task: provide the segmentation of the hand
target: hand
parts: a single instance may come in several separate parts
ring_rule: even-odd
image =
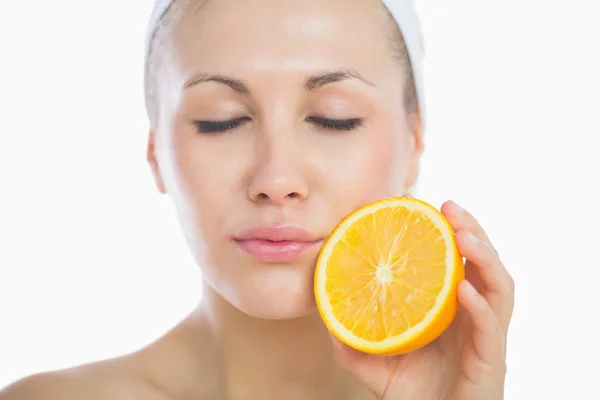
[[[459,283],[458,296],[460,307],[452,324],[438,339],[423,348],[401,356],[384,357],[361,353],[333,338],[335,355],[338,363],[348,370],[374,393],[377,399],[388,400],[503,400],[506,365],[506,351],[507,333],[514,306],[514,283],[484,231],[474,217],[449,200],[440,209],[455,230],[458,248],[462,256],[466,259],[465,270],[466,279]]]

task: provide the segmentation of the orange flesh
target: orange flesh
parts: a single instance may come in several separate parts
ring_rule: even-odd
[[[399,335],[420,322],[433,307],[443,286],[446,269],[446,245],[438,228],[422,213],[400,208],[387,207],[366,215],[357,221],[334,246],[326,270],[326,291],[336,319],[348,330],[358,337],[375,342]]]

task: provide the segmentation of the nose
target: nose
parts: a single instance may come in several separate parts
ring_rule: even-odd
[[[248,195],[251,200],[258,203],[266,203],[278,206],[282,206],[290,202],[305,200],[309,194],[306,172],[306,154],[302,155],[302,149],[299,143],[292,143],[291,139],[287,137],[288,141],[269,139],[265,139],[261,146],[263,150],[256,155],[256,166],[248,190]]]

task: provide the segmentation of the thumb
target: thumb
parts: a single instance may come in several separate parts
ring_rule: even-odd
[[[339,365],[348,371],[357,379],[373,392],[377,399],[382,399],[387,394],[398,369],[400,358],[396,356],[380,356],[364,353],[352,348],[341,341],[330,333],[335,358]]]
[[[361,352],[349,346],[342,342],[336,337],[333,334],[329,333],[332,340],[334,355],[338,363],[342,366],[346,368],[350,368],[354,365],[358,363],[365,362],[365,359],[368,359],[370,355],[366,353]]]

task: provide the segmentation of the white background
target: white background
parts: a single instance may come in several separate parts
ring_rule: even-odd
[[[201,298],[200,273],[188,254],[167,197],[157,195],[144,159],[147,124],[143,108],[142,83],[143,40],[150,4],[139,1],[0,1],[0,386],[37,371],[62,368],[135,350],[162,334],[187,314]],[[427,51],[426,77],[429,124],[418,196],[438,206],[447,198],[455,199],[481,219],[517,283],[516,308],[509,339],[507,399],[600,399],[599,376],[600,236],[600,30],[598,2],[589,0],[552,1],[548,0],[424,0],[419,2]]]

